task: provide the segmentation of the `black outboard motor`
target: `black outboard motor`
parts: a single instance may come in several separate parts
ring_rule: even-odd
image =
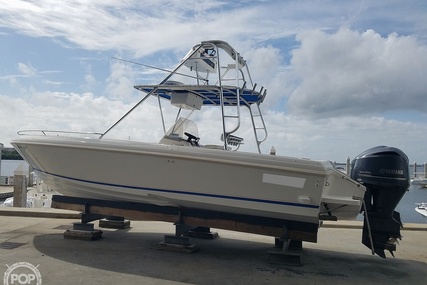
[[[409,170],[409,160],[405,153],[396,148],[383,146],[378,146],[365,151],[359,155],[352,161],[351,176],[352,179],[363,184],[366,188],[364,199],[365,204],[364,215],[364,222],[362,238],[362,243],[381,257],[385,258],[384,250],[387,249],[394,256],[393,252],[396,248],[395,242],[401,238],[400,229],[402,225],[399,212],[393,211],[409,187],[410,183]]]

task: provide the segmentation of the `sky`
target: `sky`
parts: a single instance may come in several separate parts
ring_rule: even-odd
[[[261,147],[264,154],[274,145],[277,155],[342,162],[348,157],[352,159],[367,149],[380,145],[398,147],[408,155],[410,162],[424,163],[427,159],[427,2],[423,0],[333,1],[328,0],[296,1],[277,0],[241,1],[122,0],[60,1],[48,0],[40,1],[0,0],[0,142],[8,147],[19,130],[37,129],[103,133],[142,98],[143,94],[132,86],[140,84],[156,84],[166,76],[164,72],[113,58],[118,58],[170,70],[177,65],[194,44],[211,39],[227,41],[246,59],[254,82],[267,88],[267,96],[261,107],[268,130],[268,137]],[[155,102],[148,102],[140,110],[119,124],[111,138],[151,141],[159,140],[163,133]],[[220,139],[211,137],[210,131],[198,129],[202,143]],[[255,143],[248,138],[241,150],[257,152]],[[202,108],[201,118],[212,121],[211,110]]]

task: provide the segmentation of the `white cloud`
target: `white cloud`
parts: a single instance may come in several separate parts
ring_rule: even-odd
[[[89,90],[90,90],[96,86],[98,82],[97,81],[95,77],[91,74],[86,74],[84,77],[84,83],[83,88]]]
[[[420,163],[419,157],[427,157],[427,150],[420,143],[419,133],[427,131],[427,125],[422,122],[404,122],[377,116],[362,117],[358,116],[346,116],[339,118],[329,118],[313,120],[307,118],[305,119],[298,116],[286,115],[280,112],[267,111],[265,115],[269,133],[268,141],[262,146],[265,153],[271,146],[275,146],[278,155],[282,155],[343,162],[348,155],[352,158],[369,148],[380,145],[384,145],[397,147],[401,149],[408,155],[411,162],[418,160]]]
[[[125,63],[118,61],[112,61],[110,66],[111,72],[109,76],[106,81],[107,84],[106,89],[107,94],[112,98],[127,101],[131,100],[135,100],[135,95],[139,93],[132,87],[135,85],[137,73],[130,64]]]
[[[7,76],[2,76],[1,75],[0,80],[8,81],[11,86],[16,86],[17,84],[17,78],[23,77],[23,75],[5,75]]]
[[[427,157],[427,152],[419,139],[419,133],[427,133],[427,128],[425,124],[392,120],[381,117],[344,117],[339,119],[321,119],[313,121],[275,111],[266,111],[264,115],[268,129],[269,135],[268,140],[261,145],[264,153],[268,152],[271,146],[275,147],[279,155],[344,162],[347,156],[354,157],[368,148],[379,145],[386,145],[398,147],[407,153],[411,161],[415,161],[420,157]],[[29,129],[38,129],[92,132],[104,132],[126,112],[134,105],[123,102],[95,96],[89,92],[81,94],[57,92],[36,92],[32,97],[26,100],[0,95],[0,105],[2,109],[0,116],[0,141],[7,146],[18,130]],[[129,139],[147,141],[158,141],[162,135],[161,123],[155,98],[145,103],[108,134],[106,138]],[[220,144],[219,133],[214,130],[214,126],[220,127],[217,118],[219,109],[203,108],[201,114],[196,117],[202,144]],[[242,147],[243,151],[256,152],[256,147],[251,130],[239,132],[245,136],[245,143]],[[167,123],[171,123],[175,116],[167,103],[163,105],[166,110]],[[242,127],[247,127],[248,121],[244,119]]]
[[[392,33],[387,37],[382,37],[377,33],[371,30],[361,33],[346,29],[342,29],[335,33],[329,34],[319,31],[306,32],[298,35],[297,39],[301,41],[301,47],[293,51],[292,65],[302,80],[300,86],[293,92],[289,101],[289,109],[294,114],[318,117],[328,117],[349,115],[372,114],[389,110],[401,109],[416,110],[423,112],[427,109],[427,102],[425,98],[427,87],[424,76],[427,72],[427,46],[419,42],[413,36],[398,36]]]
[[[44,83],[48,85],[53,85],[58,86],[66,84],[69,84],[66,82],[58,81],[46,80],[47,79],[43,80]]]
[[[37,71],[29,62],[29,64],[25,64],[20,62],[18,64],[18,68],[21,73],[25,76],[29,76],[30,77],[36,75]]]

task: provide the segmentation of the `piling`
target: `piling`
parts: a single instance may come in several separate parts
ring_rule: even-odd
[[[34,185],[34,170],[31,165],[29,165],[28,170],[28,177],[27,186],[29,187],[33,187]]]
[[[1,175],[1,166],[2,154],[2,150],[4,146],[1,142],[0,144],[0,177]]]
[[[14,172],[14,186],[13,203],[13,207],[26,207],[27,201],[27,181],[26,172],[24,164],[20,164]]]
[[[417,164],[418,163],[414,162],[413,167],[413,178],[416,178],[418,176],[417,173]]]
[[[424,162],[424,177],[427,177],[427,162]]]
[[[347,157],[346,164],[346,174],[349,175],[350,175],[351,168],[351,164],[350,157]]]

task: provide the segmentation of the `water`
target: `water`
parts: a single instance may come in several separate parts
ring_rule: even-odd
[[[416,203],[427,202],[427,188],[420,187],[419,185],[411,185],[396,208],[396,211],[400,212],[401,216],[402,223],[423,223],[423,224],[427,223],[427,218],[416,212],[415,209]],[[424,165],[417,165],[416,173],[424,173]],[[412,178],[414,174],[414,167],[411,165],[409,168],[409,173]]]
[[[400,202],[396,208],[396,211],[400,213],[402,222],[405,223],[420,223],[427,224],[427,218],[423,216],[415,211],[416,203],[427,202],[427,188],[423,188],[418,185],[411,185],[409,189],[405,194]]]
[[[26,166],[24,167],[28,167],[28,163],[26,161],[22,160],[1,160],[1,171],[0,176],[14,176],[14,172],[18,166],[22,163]]]
[[[396,211],[400,212],[401,216],[402,223],[427,223],[427,219],[415,211],[415,203],[427,202],[427,188],[423,188],[419,186],[415,185],[411,185],[409,189],[405,194],[400,202],[396,208]],[[22,163],[27,167],[29,164],[22,160],[1,160],[1,176],[12,176],[16,168]],[[423,172],[424,170],[423,165],[417,167],[417,172]],[[413,167],[410,167],[410,174],[413,175]]]

